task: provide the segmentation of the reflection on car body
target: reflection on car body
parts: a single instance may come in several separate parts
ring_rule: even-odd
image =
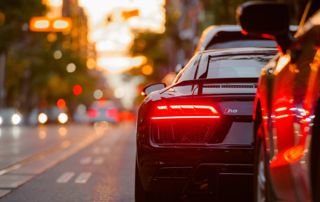
[[[320,135],[320,100],[319,96],[320,88],[320,76],[319,72],[320,64],[320,0],[310,0],[307,5],[297,33],[293,39],[288,32],[289,10],[286,5],[278,3],[254,3],[250,2],[242,5],[239,9],[239,20],[244,30],[248,33],[276,39],[280,50],[279,54],[268,63],[261,73],[256,95],[254,114],[256,146],[255,178],[255,201],[320,201]],[[307,16],[312,16],[308,20]]]

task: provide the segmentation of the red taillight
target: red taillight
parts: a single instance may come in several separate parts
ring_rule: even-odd
[[[118,116],[118,110],[116,109],[108,109],[110,110],[106,110],[106,117],[108,117],[117,118]]]
[[[162,105],[156,106],[153,113],[151,117],[152,120],[156,120],[177,119],[219,119],[220,115],[216,109],[212,106],[208,105],[185,105],[187,104],[180,105],[176,104],[172,105]]]
[[[90,118],[94,118],[98,116],[98,111],[94,109],[89,109],[88,111],[88,115]]]

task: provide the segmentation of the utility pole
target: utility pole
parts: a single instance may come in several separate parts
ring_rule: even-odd
[[[0,55],[0,108],[4,107],[5,90],[5,81],[6,65],[6,56],[5,52],[2,52]]]

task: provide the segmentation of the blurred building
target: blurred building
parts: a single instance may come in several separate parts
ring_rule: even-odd
[[[66,17],[70,17],[72,20],[72,27],[70,33],[69,32],[70,37],[66,38],[63,45],[65,48],[70,49],[73,51],[78,52],[81,57],[86,58],[88,57],[89,46],[88,37],[88,19],[86,14],[85,13],[83,8],[79,6],[79,4],[78,0],[63,0],[62,15],[62,16]]]
[[[203,15],[203,6],[199,0],[180,0],[176,1],[168,1],[167,7],[172,7],[177,13],[176,13],[179,17],[177,21],[177,25],[178,37],[180,39],[181,43],[173,58],[175,61],[169,62],[172,64],[180,64],[184,65],[187,60],[192,56],[197,43],[199,39],[198,34],[199,36],[199,26],[201,15]],[[176,67],[172,65],[173,68]]]

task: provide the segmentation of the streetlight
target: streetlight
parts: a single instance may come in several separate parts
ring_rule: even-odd
[[[46,17],[38,16],[40,17],[35,17],[31,18],[29,25],[31,31],[36,32],[50,32],[50,20]]]
[[[33,17],[30,19],[29,26],[31,31],[36,32],[65,32],[70,31],[70,30],[72,26],[72,22],[71,18],[67,17],[62,17],[51,19],[47,17],[43,16],[36,16],[38,17]]]
[[[70,31],[72,23],[72,20],[70,18],[66,17],[59,17],[61,18],[54,19],[52,22],[52,30],[55,32],[63,32]]]
[[[137,9],[131,9],[133,10],[128,10],[122,11],[121,16],[122,14],[123,19],[127,20],[128,19],[132,17],[136,17],[140,15],[140,11]]]

